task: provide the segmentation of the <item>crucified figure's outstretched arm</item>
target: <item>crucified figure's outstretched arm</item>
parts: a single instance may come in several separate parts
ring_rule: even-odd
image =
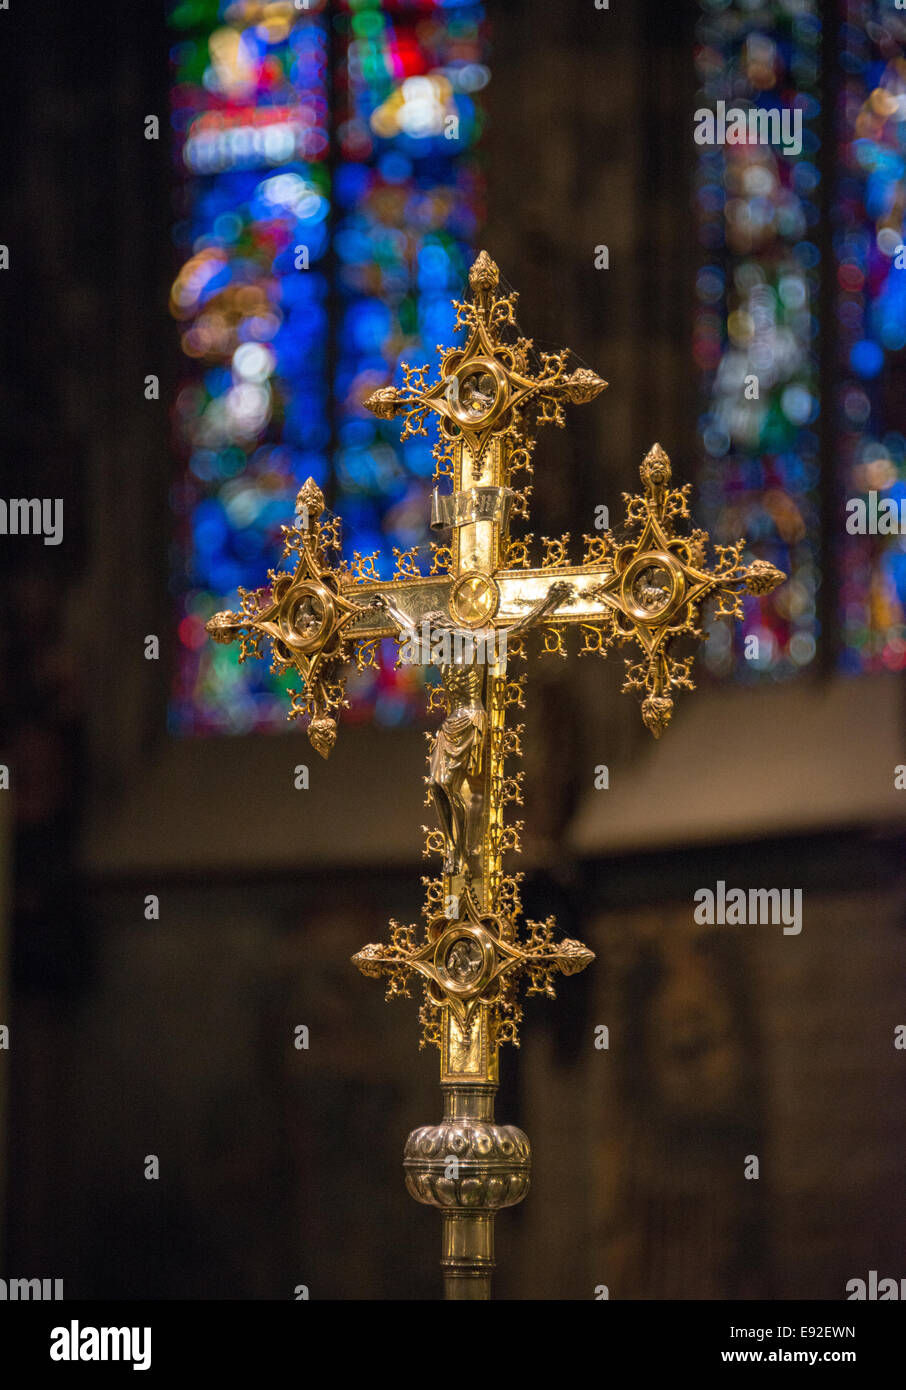
[[[508,629],[511,636],[518,636],[530,629],[575,593],[575,584],[565,580],[556,580],[549,588],[546,594],[534,603],[518,622]]]
[[[371,600],[368,606],[375,610],[384,612],[389,616],[400,631],[412,629],[414,625],[412,617],[399,608],[395,602],[386,593],[378,593]]]

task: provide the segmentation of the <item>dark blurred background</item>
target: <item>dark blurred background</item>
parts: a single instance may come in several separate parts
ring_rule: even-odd
[[[792,574],[792,596],[746,618],[764,646],[754,666],[733,645],[710,644],[666,738],[654,745],[620,686],[622,662],[532,661],[526,718],[525,910],[591,945],[595,966],[527,1009],[521,1050],[504,1049],[498,1118],[525,1128],[536,1151],[532,1194],[498,1221],[498,1297],[587,1299],[604,1283],[614,1298],[841,1298],[848,1278],[903,1274],[904,1054],[893,1045],[904,1010],[904,803],[894,773],[903,756],[901,538],[852,549],[841,501],[854,490],[902,486],[902,356],[886,274],[903,204],[902,158],[859,222],[857,137],[896,152],[906,128],[899,31],[869,5],[717,5],[530,0],[488,5],[478,24],[490,80],[472,95],[486,125],[474,139],[474,235],[520,292],[520,323],[539,345],[570,345],[611,387],[538,444],[531,530],[579,539],[603,502],[616,522],[644,451],[658,438],[695,491],[694,514],[723,542],[743,534]],[[67,1297],[287,1299],[304,1282],[314,1298],[424,1298],[438,1295],[439,1220],[404,1194],[400,1154],[409,1129],[440,1117],[436,1057],[419,1049],[415,1004],[392,1004],[348,963],[352,952],[420,911],[424,723],[403,699],[392,721],[371,716],[367,689],[324,766],[299,732],[195,730],[211,710],[184,682],[184,515],[178,410],[188,365],[167,299],[184,257],[172,229],[185,215],[185,172],[174,173],[171,49],[216,23],[241,30],[242,6],[184,5],[179,34],[160,5],[34,1],[0,16],[4,52],[3,371],[6,494],[64,498],[65,543],[0,537],[3,813],[2,952],[0,1119],[3,1275],[64,1278]],[[774,91],[808,118],[801,170],[765,156],[716,170],[692,139],[694,109],[717,96],[767,100]],[[691,895],[714,883],[803,889],[803,929],[694,926]],[[339,139],[339,61],[352,16],[387,11],[402,35],[413,6],[330,6],[328,128]],[[780,405],[760,423],[727,407],[747,360],[764,370]],[[333,232],[322,255],[327,324],[341,320],[351,272]],[[343,412],[331,402],[325,484],[343,513]],[[780,307],[767,331],[749,291],[767,284]],[[277,3],[257,6],[262,24],[311,23]],[[328,371],[343,376],[343,338],[327,329]],[[799,333],[805,345],[785,376],[770,369]],[[311,767],[309,791],[292,788],[298,763]],[[162,138],[144,139],[146,115],[158,114]],[[160,659],[145,660],[146,635],[160,635]],[[746,1156],[759,1156],[760,1179],[744,1179]],[[160,377],[160,400],[145,399],[147,375]],[[160,920],[145,920],[147,895],[159,897]]]

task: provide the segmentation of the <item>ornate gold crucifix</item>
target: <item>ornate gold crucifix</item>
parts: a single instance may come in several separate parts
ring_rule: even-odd
[[[654,444],[641,465],[641,493],[625,496],[626,516],[622,532],[585,535],[582,564],[570,564],[568,535],[541,539],[541,565],[530,564],[531,535],[510,537],[510,520],[527,517],[536,427],[564,423],[564,405],[594,400],[607,384],[588,369],[569,370],[568,351],[537,354],[515,325],[515,294],[501,292],[496,264],[482,251],[470,270],[471,299],[453,302],[463,345],[442,349],[438,379],[428,384],[429,369],[403,366],[404,385],[377,390],[365,404],[381,418],[403,417],[402,438],[426,434],[430,415],[437,421],[432,525],[445,539],[432,543],[428,573],[421,573],[418,548],[394,552],[397,572],[390,582],[379,579],[376,554],[340,561],[340,522],[324,519],[324,497],[310,478],[298,493],[296,524],[284,528],[284,556],[294,567],[269,574],[270,588],[241,593],[241,611],[217,613],[206,626],[215,641],[240,641],[240,660],[261,655],[262,638],[269,638],[276,669],[296,668],[302,684],[291,694],[290,718],[307,717],[309,739],[325,758],[335,742],[348,665],[374,666],[382,638],[400,641],[400,658],[439,667],[440,681],[428,687],[428,705],[445,716],[429,742],[427,795],[438,825],[425,828],[425,853],[442,856],[441,873],[425,879],[424,930],[391,921],[389,943],[367,945],[352,958],[364,975],[388,979],[387,998],[407,995],[414,978],[423,986],[422,1043],[439,1047],[444,1118],[409,1135],[404,1158],[407,1188],[416,1200],[439,1208],[443,1216],[443,1267],[446,1298],[489,1298],[495,1211],[518,1203],[529,1189],[530,1147],[521,1130],[493,1122],[500,1045],[518,1042],[520,978],[528,993],[554,997],[554,976],[580,972],[594,957],[579,941],[555,938],[555,920],[521,923],[520,874],[504,872],[503,855],[518,849],[522,822],[506,823],[506,807],[521,804],[521,772],[507,771],[507,760],[520,757],[522,725],[507,725],[509,711],[524,707],[524,677],[511,674],[511,662],[525,659],[528,634],[537,628],[545,652],[565,656],[567,631],[578,627],[581,654],[605,654],[613,645],[636,644],[636,658],[627,658],[624,689],[640,693],[642,718],[656,738],[668,727],[675,689],[692,688],[691,655],[673,655],[682,638],[700,639],[702,604],[716,598],[716,616],[741,618],[743,592],[767,594],[786,577],[766,561],[742,562],[743,541],[715,548],[714,568],[707,568],[705,531],[689,529],[688,486],[672,488],[670,459]]]

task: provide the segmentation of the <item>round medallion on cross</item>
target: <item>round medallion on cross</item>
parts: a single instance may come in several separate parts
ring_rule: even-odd
[[[461,576],[454,585],[451,594],[449,604],[451,614],[454,620],[468,627],[476,627],[491,620],[494,616],[498,608],[500,596],[498,585],[491,575],[480,571],[472,571]]]
[[[639,554],[627,567],[622,576],[621,585],[622,598],[628,613],[639,623],[660,624],[673,616],[682,603],[685,590],[685,581],[682,569],[675,557],[665,551]]]
[[[482,928],[470,925],[455,924],[439,938],[434,953],[434,962],[440,984],[448,993],[463,998],[478,994],[491,977],[494,967],[493,943]]]
[[[505,406],[508,394],[508,388],[506,376],[499,363],[489,358],[472,358],[460,363],[450,375],[444,393],[451,416],[461,426],[472,429],[486,425]]]
[[[292,585],[281,600],[277,620],[282,641],[289,649],[305,653],[318,649],[326,639],[334,623],[335,617],[335,608],[330,591],[312,581]]]

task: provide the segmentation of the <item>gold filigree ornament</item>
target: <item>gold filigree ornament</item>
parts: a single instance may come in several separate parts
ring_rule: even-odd
[[[304,681],[300,691],[289,690],[291,705],[287,718],[308,718],[308,738],[319,755],[327,759],[336,741],[336,714],[345,704],[346,669],[357,641],[346,632],[352,619],[361,616],[361,605],[351,602],[341,591],[341,574],[330,560],[329,551],[339,549],[338,529],[332,520],[323,524],[324,496],[310,477],[297,494],[296,508],[301,520],[283,529],[285,559],[297,558],[293,571],[269,572],[270,590],[240,591],[241,610],[214,613],[205,628],[216,643],[240,642],[239,661],[261,656],[260,639],[270,638],[273,669],[280,671],[293,667]]]
[[[532,341],[515,333],[507,340],[506,329],[515,329],[516,293],[501,293],[497,266],[486,252],[481,252],[470,270],[471,301],[453,301],[456,312],[455,330],[466,329],[464,346],[438,350],[441,356],[439,376],[432,385],[427,382],[428,367],[412,368],[402,363],[403,386],[379,388],[365,403],[380,418],[404,417],[402,439],[427,434],[426,419],[432,413],[438,418],[441,453],[451,444],[463,443],[476,461],[482,459],[494,437],[507,436],[513,448],[523,451],[517,466],[528,466],[534,426],[545,423],[564,424],[563,402],[588,403],[608,385],[587,367],[568,371],[568,350],[540,353],[537,368],[532,366]]]
[[[640,467],[643,493],[623,496],[627,506],[626,531],[639,534],[612,549],[612,571],[587,591],[612,609],[613,621],[606,631],[610,641],[620,643],[635,642],[644,653],[641,663],[626,659],[627,675],[623,690],[643,692],[642,718],[656,738],[665,731],[673,710],[672,690],[694,688],[690,673],[693,657],[678,658],[673,655],[674,644],[683,637],[702,639],[707,634],[700,625],[702,605],[717,598],[716,617],[743,618],[742,592],[764,596],[785,580],[785,575],[764,559],[742,565],[743,539],[732,545],[715,547],[717,562],[713,569],[705,569],[705,552],[709,537],[702,529],[683,535],[678,524],[689,519],[688,487],[670,488],[671,462],[660,445],[654,444]]]
[[[426,1001],[437,1009],[450,1008],[463,1034],[470,1030],[477,1010],[483,1005],[490,1009],[492,1034],[496,1034],[508,1016],[519,974],[529,978],[528,993],[555,997],[553,979],[556,974],[571,975],[585,968],[595,957],[583,944],[571,939],[555,940],[553,919],[544,924],[527,923],[528,939],[519,942],[515,921],[499,914],[482,912],[469,891],[458,904],[455,920],[440,912],[429,919],[423,941],[417,943],[417,928],[408,927],[404,938],[395,930],[389,944],[370,943],[352,957],[353,963],[369,978],[389,977],[388,999],[408,993],[408,981],[413,972],[423,977]],[[513,1034],[507,1039],[518,1045],[518,1035]]]

